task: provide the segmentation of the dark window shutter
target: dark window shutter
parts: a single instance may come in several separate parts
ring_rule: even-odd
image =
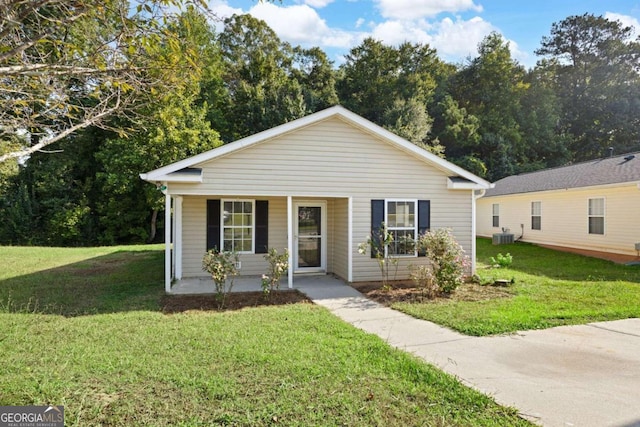
[[[430,200],[418,200],[418,234],[421,235],[428,231],[430,228]],[[418,256],[426,256],[425,251],[418,251]]]
[[[207,200],[207,239],[206,250],[217,248],[218,250],[222,250],[220,239],[221,235],[221,204],[220,200]]]
[[[371,237],[372,241],[371,254],[371,258],[376,258],[378,251],[382,244],[381,237],[381,228],[384,221],[385,213],[385,200],[371,200]]]
[[[255,243],[255,254],[263,254],[268,252],[268,201],[264,200],[257,200],[255,203]]]

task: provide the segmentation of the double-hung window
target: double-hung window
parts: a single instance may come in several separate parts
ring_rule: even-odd
[[[531,229],[534,230],[541,230],[541,203],[542,202],[539,201],[535,202],[531,202]]]
[[[499,227],[499,204],[493,204],[492,207],[492,223],[493,227]]]
[[[252,253],[254,250],[254,228],[255,224],[254,220],[255,202],[251,200],[223,200],[222,213],[222,246],[224,251],[234,251],[240,253]]]
[[[416,243],[418,231],[417,216],[417,200],[386,200],[386,217],[385,222],[388,233],[392,236],[392,241],[387,247],[388,255],[393,256],[416,256]]]
[[[605,202],[604,198],[593,198],[588,200],[588,230],[589,234],[604,235],[605,207]]]

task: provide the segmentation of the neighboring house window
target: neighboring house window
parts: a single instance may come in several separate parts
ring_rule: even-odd
[[[223,200],[222,207],[222,247],[224,251],[234,251],[240,253],[253,253],[254,231],[254,201],[240,200],[242,201],[231,201]]]
[[[541,230],[541,202],[537,201],[539,202],[531,202],[531,229],[534,230]]]
[[[383,249],[388,256],[426,256],[423,252],[416,252],[415,241],[419,236],[430,229],[430,200],[410,200],[388,199],[386,200],[371,200],[371,236],[374,242],[371,248],[371,257],[374,258],[379,254],[377,249],[381,247],[380,232],[382,225],[386,224],[387,230],[393,237],[393,242]]]
[[[388,245],[387,250],[389,255],[404,256],[416,256],[415,242],[417,238],[417,200],[409,201],[401,200],[403,201],[386,200],[386,223],[388,231],[393,236],[393,241]]]
[[[589,234],[595,234],[604,235],[604,226],[605,204],[604,198],[595,198],[589,199],[588,210],[588,214]]]
[[[492,221],[493,227],[499,227],[499,204],[493,204],[492,207]]]

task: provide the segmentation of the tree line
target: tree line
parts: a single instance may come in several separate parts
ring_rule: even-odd
[[[20,31],[4,21],[0,33],[0,81],[0,145],[0,197],[0,244],[83,245],[153,242],[162,226],[163,194],[138,178],[139,174],[337,104],[343,106],[430,151],[491,181],[510,175],[604,156],[610,146],[618,153],[640,150],[640,39],[633,39],[633,29],[611,20],[589,14],[569,17],[552,25],[536,52],[540,61],[528,70],[512,57],[507,40],[493,32],[479,44],[477,54],[461,64],[448,64],[427,44],[412,43],[390,46],[369,37],[353,48],[337,68],[320,47],[306,49],[283,42],[267,24],[249,15],[236,15],[224,20],[224,30],[216,34],[205,11],[191,6],[179,15],[158,17],[154,2],[140,2],[137,9],[127,2],[105,1],[102,13],[68,9],[64,2],[53,2],[49,11],[23,9]],[[137,19],[123,22],[121,4]],[[38,64],[47,65],[46,72],[38,74]]]

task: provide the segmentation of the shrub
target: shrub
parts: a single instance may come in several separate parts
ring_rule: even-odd
[[[272,291],[278,290],[281,278],[288,270],[289,266],[289,253],[286,247],[283,254],[278,254],[277,250],[272,247],[264,257],[267,262],[268,262],[269,266],[267,274],[262,274],[262,289],[265,296],[269,297]]]
[[[431,266],[423,265],[416,266],[414,265],[409,266],[410,272],[410,276],[415,285],[421,292],[422,297],[425,297],[429,299],[435,298],[438,294],[440,290],[434,276],[433,270]]]
[[[391,287],[389,283],[390,270],[393,266],[394,272],[394,281],[396,277],[398,268],[398,259],[391,256],[387,248],[394,240],[393,236],[388,230],[384,221],[375,235],[368,237],[366,242],[360,243],[358,247],[358,251],[360,254],[367,255],[370,250],[373,251],[381,273],[382,285],[382,290],[390,290]]]
[[[503,253],[498,253],[495,258],[493,257],[492,256],[490,260],[493,267],[498,268],[506,268],[512,265],[513,259],[512,255],[509,252],[505,255],[501,254]]]
[[[215,248],[206,252],[203,258],[202,265],[202,269],[210,274],[215,284],[216,297],[218,302],[218,308],[220,309],[224,307],[227,295],[231,292],[233,285],[234,277],[240,274],[237,267],[239,256],[234,252],[222,252]]]
[[[464,250],[456,240],[449,229],[429,230],[418,238],[418,249],[424,252],[429,260],[433,271],[434,280],[440,291],[449,293],[463,283],[464,275],[469,262],[465,255]]]

